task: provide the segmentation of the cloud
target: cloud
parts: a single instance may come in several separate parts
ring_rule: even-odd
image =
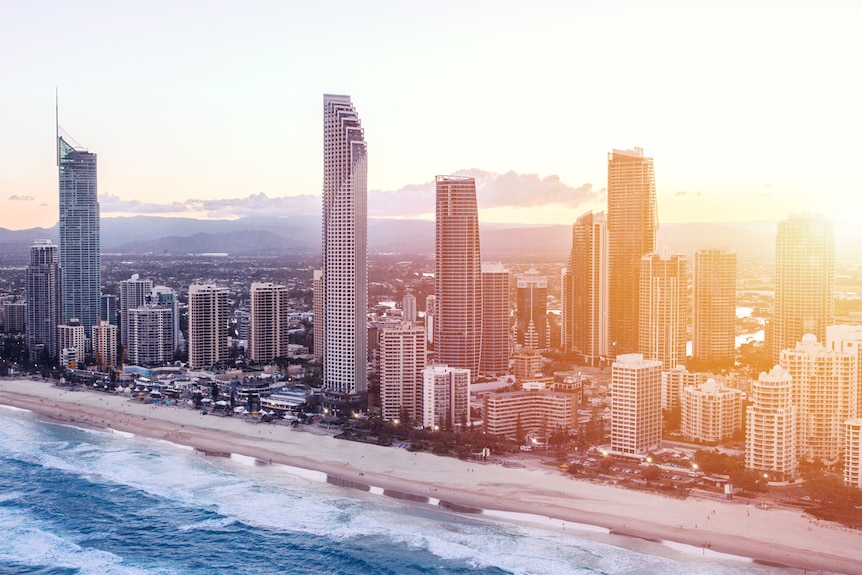
[[[700,191],[696,192],[680,191],[681,192],[676,192],[674,195],[675,198],[681,198],[689,196],[692,196],[696,198],[700,198],[702,194]]]
[[[556,174],[542,178],[535,174],[518,174],[512,171],[501,174],[474,169],[457,171],[453,175],[473,177],[476,181],[478,208],[526,208],[553,205],[558,205],[568,208],[576,208],[599,199],[604,190],[596,192],[590,183],[575,187],[564,184]],[[369,192],[368,207],[370,216],[395,216],[408,217],[435,213],[435,183],[430,181],[422,184],[412,184],[393,191],[374,190]]]
[[[269,197],[264,192],[241,198],[202,200],[191,199],[163,204],[134,200],[127,200],[108,194],[99,195],[102,213],[142,214],[205,215],[211,218],[227,218],[260,215],[320,215],[322,197],[310,194],[276,197]],[[576,208],[601,198],[605,190],[595,191],[590,183],[575,187],[564,184],[556,174],[542,178],[535,174],[518,174],[512,171],[502,174],[473,169],[459,171],[454,174],[476,178],[478,208],[525,208],[554,205]],[[368,196],[368,215],[372,217],[414,217],[433,214],[435,210],[435,182],[429,181],[424,183],[407,185],[396,190],[370,190]]]
[[[11,201],[26,201],[24,202],[34,201],[35,198],[33,196],[25,195],[20,195],[14,194],[7,198]]]

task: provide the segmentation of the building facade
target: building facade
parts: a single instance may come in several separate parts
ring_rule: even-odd
[[[423,414],[422,421],[423,427],[430,429],[451,429],[462,424],[470,425],[470,393],[471,375],[469,369],[460,369],[438,364],[427,366],[423,371],[423,387],[422,391],[423,399]]]
[[[250,358],[255,362],[268,362],[277,357],[285,357],[289,354],[288,350],[289,340],[289,294],[287,286],[274,284],[270,282],[256,282],[251,284],[250,293],[251,304],[250,311],[250,325],[249,350]]]
[[[794,348],[783,350],[780,355],[780,365],[790,374],[792,385],[792,400],[795,408],[797,461],[820,461],[831,468],[839,463],[844,449],[844,422],[856,416],[856,389],[858,385],[858,357],[856,353],[829,349],[817,341],[813,334],[806,334]]]
[[[324,330],[323,326],[324,320],[323,274],[321,270],[313,270],[313,312],[314,316],[313,333],[313,356],[316,362],[322,362],[324,353]]]
[[[862,418],[854,418],[845,422],[845,426],[844,437],[845,441],[844,450],[844,465],[843,471],[844,485],[862,490]]]
[[[792,382],[790,374],[780,366],[776,366],[769,372],[762,372],[757,381],[753,383],[751,397],[752,405],[746,406],[745,457],[747,469],[765,473],[772,480],[786,480],[795,477],[797,468],[796,447],[796,411],[792,401]]]
[[[684,387],[681,404],[681,431],[686,441],[695,441],[709,443],[717,443],[731,438],[738,430],[742,429],[742,393],[738,390],[721,386],[711,377],[702,385]]]
[[[648,360],[641,354],[625,354],[617,357],[612,367],[611,393],[612,397],[611,418],[611,450],[616,453],[644,455],[659,448],[661,444],[661,361]]]
[[[577,419],[578,403],[576,394],[547,391],[514,391],[516,392],[490,393],[483,397],[483,418],[485,432],[494,435],[513,438],[517,441],[524,441],[526,434],[547,438],[551,434],[567,433],[577,429]]]
[[[422,403],[423,383],[423,371],[426,366],[425,329],[410,322],[405,322],[398,326],[382,330],[380,336],[380,392],[382,416],[385,421],[398,420],[402,422],[418,423],[423,421]]]
[[[517,277],[516,291],[517,303],[517,342],[519,346],[544,351],[549,349],[549,329],[547,313],[547,290],[548,284],[547,277],[539,275],[538,270],[532,269],[526,273]]]
[[[81,147],[57,127],[57,160],[59,175],[59,228],[60,234],[59,259],[62,270],[62,304],[61,323],[66,323],[72,318],[78,318],[88,334],[97,321],[100,306],[101,274],[100,245],[100,212],[97,193],[97,155]]]
[[[814,334],[818,341],[825,341],[826,327],[834,323],[834,288],[835,266],[834,233],[832,223],[820,217],[803,215],[791,217],[778,223],[776,242],[774,312],[770,332],[770,349],[774,361],[778,361],[781,351],[792,348],[808,333]]]
[[[94,359],[96,364],[101,371],[107,371],[117,367],[118,343],[118,339],[117,326],[105,320],[101,320],[98,325],[92,327],[92,335],[91,335]]]
[[[37,361],[43,350],[47,350],[49,362],[58,360],[60,348],[58,342],[57,326],[61,324],[62,289],[58,247],[49,240],[36,240],[30,250],[25,282],[27,302],[26,312],[27,318],[25,323],[27,344],[32,361]],[[6,324],[9,333],[10,315],[7,311]]]
[[[415,295],[408,293],[402,297],[402,321],[416,323],[418,317],[417,302]]]
[[[698,250],[695,254],[693,292],[692,357],[704,366],[715,369],[728,368],[733,366],[735,358],[737,254],[721,248]]]
[[[189,365],[190,369],[207,369],[218,363],[228,360],[228,289],[210,284],[191,284],[189,288],[189,335],[188,339]]]
[[[655,251],[655,240],[658,223],[653,159],[644,157],[642,148],[627,151],[613,150],[608,159],[608,208],[607,212],[609,285],[609,353],[612,357],[639,351],[639,291],[642,256]]]
[[[150,305],[170,308],[172,312],[173,326],[173,343],[175,351],[183,348],[183,338],[180,326],[180,319],[179,300],[178,295],[175,290],[166,286],[154,286],[151,292],[148,302]]]
[[[509,320],[510,306],[510,273],[502,264],[496,263],[482,264],[482,343],[480,355],[479,373],[490,376],[501,375],[507,373],[509,364],[510,348],[509,338],[510,330]]]
[[[578,218],[573,226],[572,245],[568,265],[563,275],[562,317],[562,340],[564,349],[579,353],[586,365],[599,366],[608,355],[608,240],[607,223],[603,212],[596,213],[588,212]]]
[[[654,253],[643,256],[640,276],[639,331],[639,350],[646,358],[661,361],[665,369],[671,369],[686,362],[686,351],[688,316],[688,300],[687,259],[681,255],[673,255],[666,258]]]
[[[126,360],[132,365],[147,366],[158,366],[167,364],[173,360],[175,350],[173,309],[167,306],[149,305],[128,309],[128,342],[125,351]],[[196,329],[196,337],[200,333]],[[196,304],[201,304],[199,299]],[[201,351],[199,346],[196,351]]]
[[[60,350],[61,365],[73,368],[81,367],[84,361],[86,340],[85,329],[79,318],[71,318],[67,323],[57,326],[58,340],[58,346]]]
[[[151,295],[153,288],[153,284],[152,280],[146,279],[141,279],[140,274],[133,274],[130,278],[119,282],[119,297],[120,335],[120,342],[123,347],[127,347],[129,340],[129,310],[143,306],[147,303]]]
[[[25,302],[7,302],[2,304],[3,324],[5,333],[25,333],[27,328],[28,306]],[[59,293],[59,285],[57,290]],[[59,310],[59,306],[55,309]]]
[[[367,148],[361,123],[349,96],[325,94],[324,99],[324,153],[322,274],[324,305],[323,324],[324,334],[323,385],[324,391],[333,401],[363,394],[367,391],[367,180]]]
[[[435,361],[453,368],[469,369],[471,374],[477,374],[482,342],[482,300],[481,267],[478,218],[475,182],[474,178],[454,176],[436,176],[436,235],[435,284],[436,306],[434,320],[434,335]]]

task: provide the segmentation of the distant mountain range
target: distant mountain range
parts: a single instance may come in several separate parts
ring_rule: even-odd
[[[103,253],[176,255],[210,253],[226,253],[238,256],[291,254],[315,256],[320,252],[320,218],[294,217],[251,217],[232,220],[206,220],[144,216],[102,219],[101,236]],[[663,224],[658,235],[659,249],[691,255],[698,249],[709,247],[723,247],[737,252],[741,261],[770,261],[774,258],[775,222],[723,222],[719,223],[679,223]],[[538,261],[566,261],[571,245],[571,225],[483,224],[480,228],[483,260],[507,262],[530,259]],[[417,254],[433,256],[435,225],[430,220],[368,219],[369,249],[370,253]],[[19,252],[25,262],[28,249],[35,239],[47,238],[59,242],[58,226],[15,231],[0,228],[0,251],[8,256]],[[862,254],[859,241],[843,247],[839,241],[837,248],[839,257]]]

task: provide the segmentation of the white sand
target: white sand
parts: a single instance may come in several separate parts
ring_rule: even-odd
[[[578,524],[593,526],[584,531],[607,530],[636,537],[677,542],[695,548],[812,570],[862,575],[862,532],[815,520],[797,510],[763,509],[741,503],[690,498],[683,500],[580,481],[551,468],[509,468],[341,440],[280,425],[256,424],[236,418],[202,415],[198,410],[147,405],[123,396],[60,389],[42,381],[0,380],[0,403],[33,411],[45,420],[107,428],[186,445],[208,452],[240,454],[266,462],[280,463],[322,473],[344,480],[447,502],[460,506],[500,511],[489,516],[517,520],[519,512],[535,522],[537,517],[548,517],[548,526],[578,530]]]

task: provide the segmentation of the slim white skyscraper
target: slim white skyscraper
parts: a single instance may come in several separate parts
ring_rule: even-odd
[[[367,386],[367,148],[361,123],[349,96],[325,94],[324,99],[324,165],[322,237],[324,312],[323,322],[324,328],[324,392],[333,400],[365,393]]]
[[[620,453],[645,455],[649,452],[658,449],[661,443],[661,361],[645,360],[643,354],[625,354],[617,357],[612,366],[612,392],[611,445],[612,451]]]
[[[420,423],[423,417],[422,408],[423,371],[426,365],[425,329],[408,321],[396,327],[381,330],[380,338],[380,355],[381,359],[380,382],[381,407],[383,419],[387,421],[399,420],[413,424]]]
[[[36,240],[30,251],[30,259],[26,274],[27,313],[26,330],[27,344],[31,358],[35,361],[39,361],[44,349],[47,353],[47,359],[52,362],[58,358],[59,354],[57,327],[60,323],[61,299],[61,275],[58,256],[58,248],[49,240]]]

